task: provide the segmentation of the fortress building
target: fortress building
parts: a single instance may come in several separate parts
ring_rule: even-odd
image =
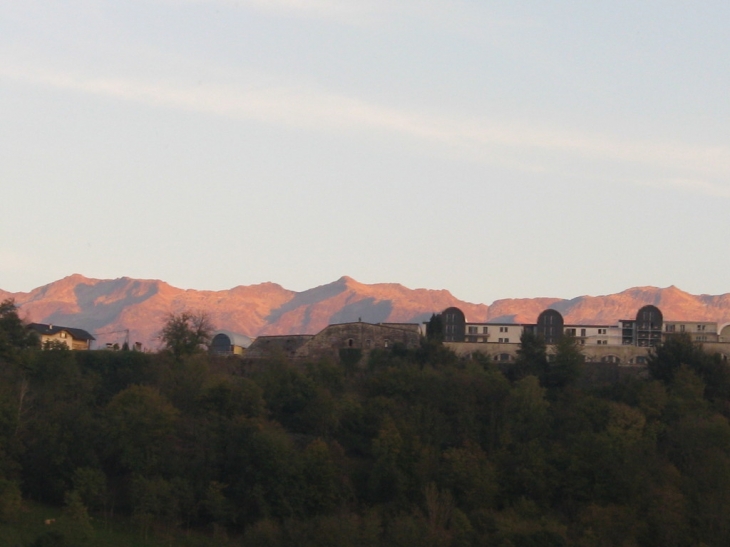
[[[279,354],[296,361],[315,360],[326,357],[339,359],[342,351],[356,351],[363,356],[367,356],[371,350],[392,348],[396,343],[407,349],[418,348],[421,334],[417,323],[375,323],[357,322],[330,325],[315,335],[261,336],[255,339],[248,349],[245,355],[247,359],[259,359]]]

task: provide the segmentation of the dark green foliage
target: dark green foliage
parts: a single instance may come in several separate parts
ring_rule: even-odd
[[[38,347],[39,341],[37,335],[27,329],[17,312],[17,307],[12,299],[6,299],[0,303],[0,359],[11,360],[17,359],[17,355],[19,351],[29,348]]]
[[[718,355],[710,355],[704,352],[700,344],[693,343],[688,333],[678,333],[670,337],[662,344],[656,348],[649,358],[648,369],[652,377],[663,382],[667,385],[671,384],[676,374],[683,365],[695,372],[705,383],[706,395],[708,399],[715,401],[727,401],[730,397],[730,365]]]
[[[427,324],[426,329],[426,337],[430,342],[434,342],[438,343],[443,341],[443,333],[444,329],[443,325],[443,321],[440,315],[432,314],[432,316]]]
[[[237,416],[257,417],[263,415],[265,411],[265,402],[262,388],[250,379],[237,377],[216,377],[211,379],[207,385],[203,386],[202,392],[198,398],[198,406],[206,411],[224,418],[231,419]]]
[[[575,337],[565,335],[560,337],[557,343],[554,347],[555,351],[553,358],[548,361],[546,373],[543,378],[543,384],[550,388],[564,388],[577,382],[581,375],[583,370],[585,360]]]
[[[21,492],[19,486],[16,482],[0,478],[0,522],[12,522],[16,520],[22,510]]]
[[[169,463],[168,456],[171,450],[175,425],[179,412],[169,401],[154,388],[146,386],[131,386],[115,396],[103,412],[104,430],[115,459],[120,465],[121,470],[146,476],[163,473]]]
[[[524,329],[520,339],[520,348],[517,353],[517,358],[513,366],[508,369],[507,374],[512,381],[516,381],[529,375],[534,376],[541,379],[546,377],[548,370],[547,348],[543,338],[533,333],[531,330]]]
[[[408,361],[416,361],[422,366],[428,365],[437,367],[448,366],[455,366],[459,360],[455,353],[444,345],[440,338],[430,339],[425,338],[421,340],[420,346],[415,353]]]
[[[350,369],[334,360],[297,365],[280,358],[261,365],[255,372],[226,372],[205,354],[173,356],[169,353],[41,351],[21,347],[0,369],[0,521],[11,522],[22,509],[20,494],[64,507],[58,528],[33,535],[36,545],[94,544],[89,525],[121,513],[132,520],[140,538],[172,538],[181,530],[196,529],[210,535],[210,544],[280,546],[534,546],[722,546],[730,544],[730,429],[725,365],[682,338],[663,345],[652,358],[652,379],[636,378],[592,392],[579,381],[583,361],[573,338],[560,341],[551,360],[541,339],[526,336],[516,364],[500,370],[486,358],[460,358],[437,341],[427,340],[415,351],[399,347],[370,352],[367,363]]]
[[[55,531],[51,531],[38,536],[28,547],[65,547],[69,545],[65,537],[61,532]]]
[[[362,350],[358,348],[341,348],[339,351],[339,356],[340,362],[344,368],[348,373],[352,373],[360,362],[362,358]]]
[[[707,357],[704,353],[699,345],[694,344],[688,334],[677,334],[670,337],[653,351],[648,360],[648,369],[653,377],[667,384],[671,383],[676,373],[683,364],[695,369],[703,368],[702,363]]]

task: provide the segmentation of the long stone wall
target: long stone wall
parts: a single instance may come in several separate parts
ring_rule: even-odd
[[[263,336],[256,338],[246,351],[245,356],[246,359],[257,359],[268,358],[279,354],[289,358],[295,357],[298,349],[307,342],[313,338],[313,335],[291,335],[289,336]]]

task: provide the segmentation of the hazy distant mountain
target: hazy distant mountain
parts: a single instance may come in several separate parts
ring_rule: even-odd
[[[156,337],[167,314],[187,309],[207,311],[217,327],[254,337],[265,334],[317,333],[328,324],[362,320],[368,322],[420,322],[451,305],[462,308],[469,321],[534,322],[541,311],[549,307],[559,310],[568,322],[579,324],[614,324],[618,319],[634,317],[638,308],[648,303],[659,306],[667,320],[701,320],[730,322],[730,293],[718,296],[688,294],[672,286],[664,289],[650,287],[632,288],[617,294],[597,297],[583,296],[568,300],[553,298],[513,299],[498,300],[490,305],[468,303],[457,299],[446,290],[410,289],[395,283],[366,285],[345,276],[331,283],[301,292],[290,291],[274,283],[240,286],[225,291],[200,291],[175,288],[162,281],[122,278],[111,280],[90,279],[76,274],[25,293],[12,293],[0,290],[0,299],[14,298],[26,320],[83,328],[95,334],[98,344],[123,341],[126,329],[130,330],[130,340],[142,342],[146,347],[156,348],[158,344]]]

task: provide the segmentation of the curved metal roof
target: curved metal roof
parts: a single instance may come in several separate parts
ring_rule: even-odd
[[[239,334],[231,331],[225,330],[219,330],[214,333],[213,338],[220,334],[222,334],[228,337],[231,345],[247,348],[251,345],[253,339],[245,335]]]

